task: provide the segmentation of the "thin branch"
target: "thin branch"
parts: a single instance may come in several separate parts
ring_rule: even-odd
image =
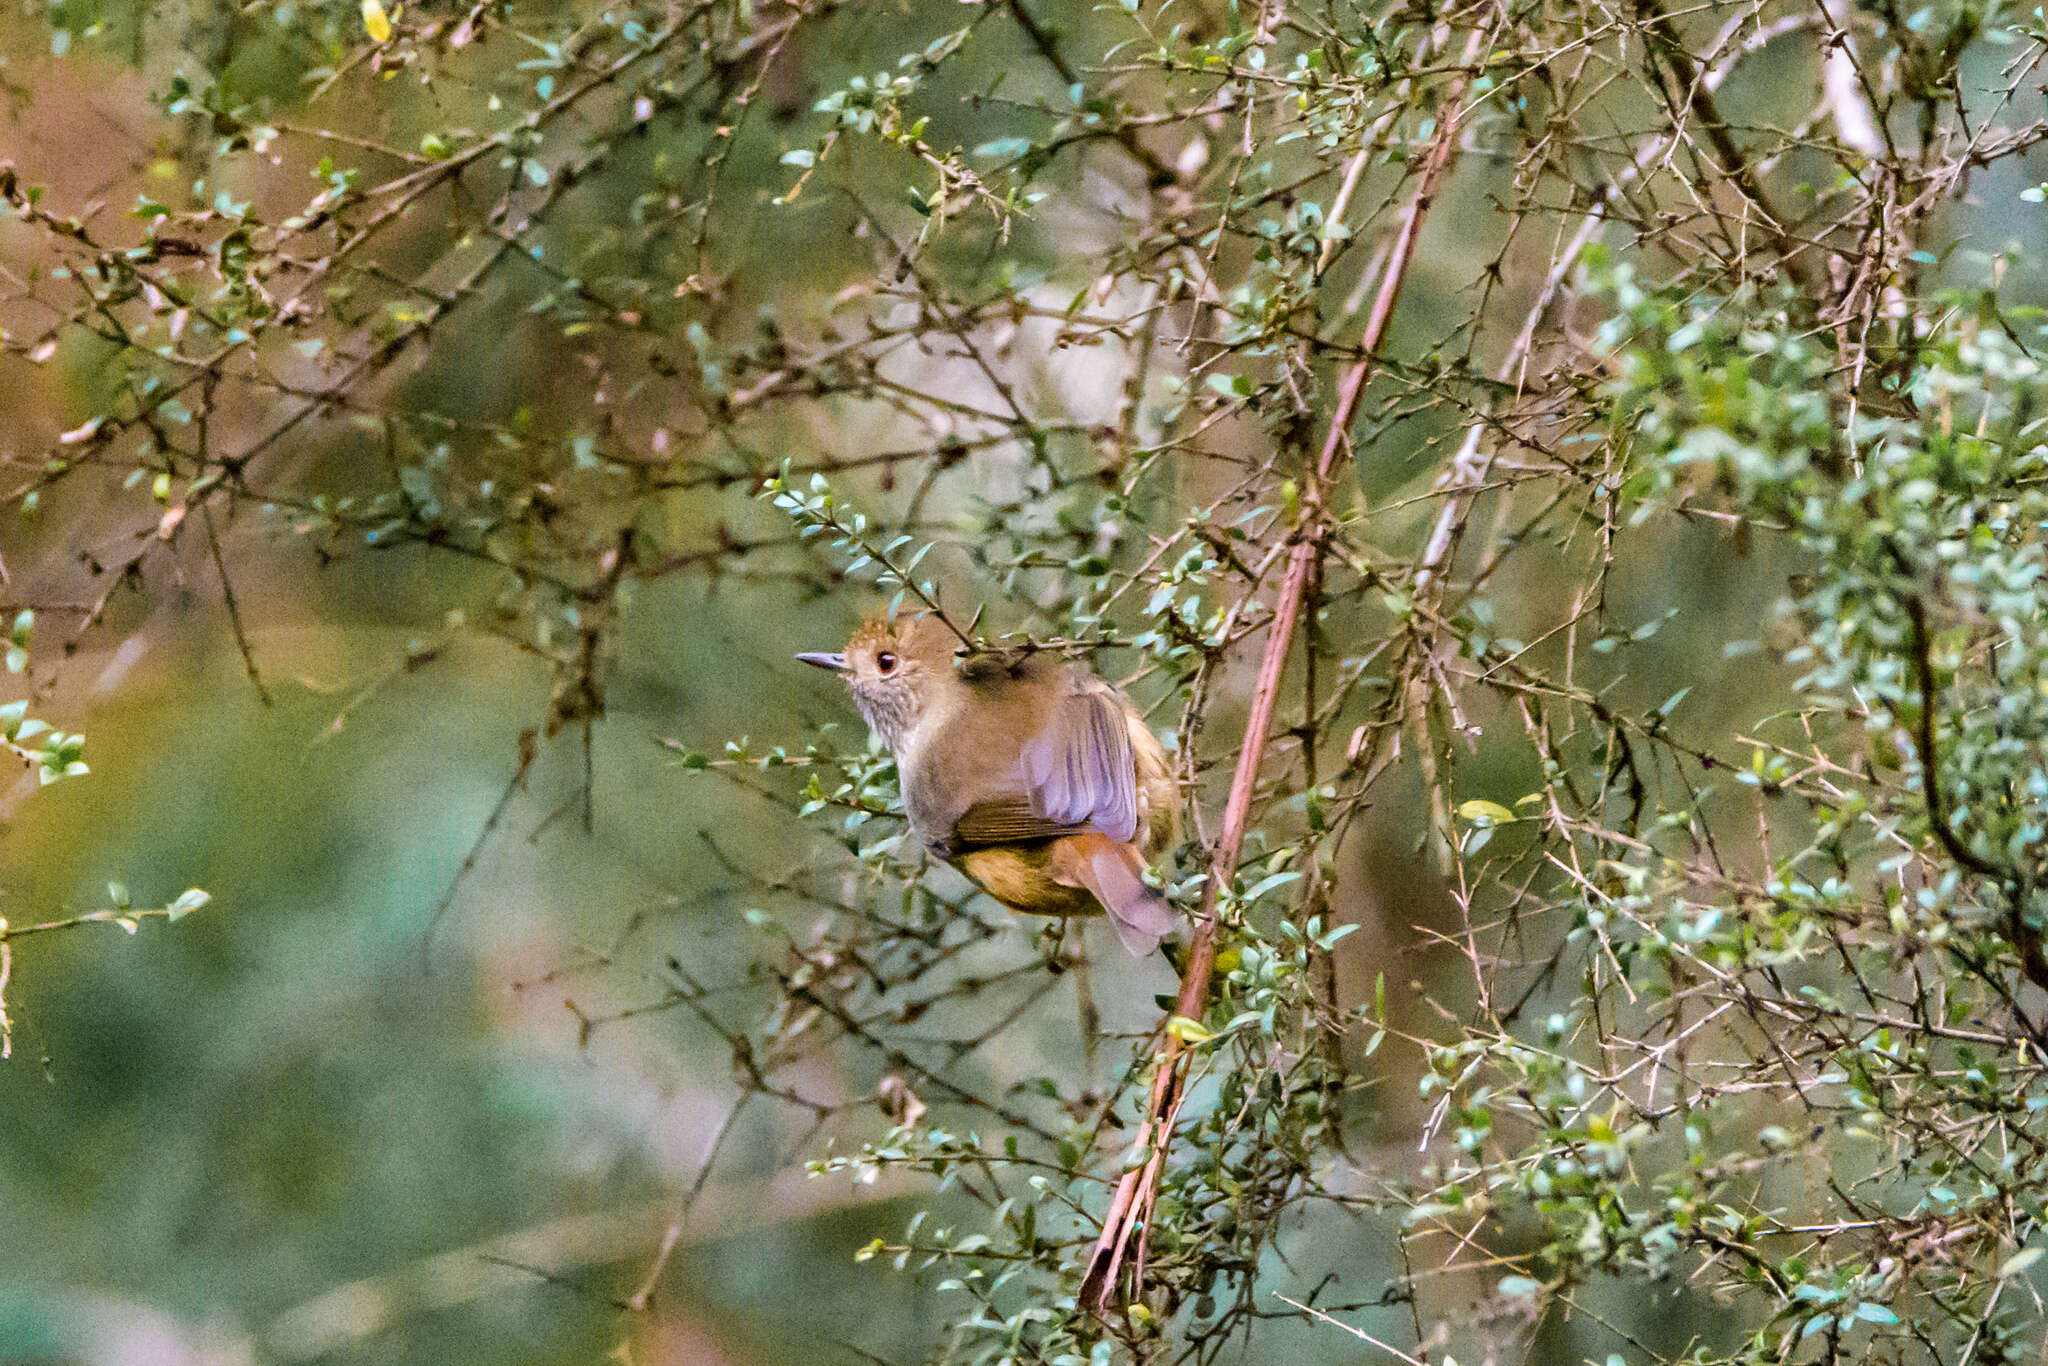
[[[1314,472],[1315,505],[1305,509],[1277,599],[1216,846],[1212,852],[1191,948],[1173,1013],[1197,1021],[1204,1013],[1216,957],[1220,888],[1234,880],[1287,657],[1314,565],[1322,553],[1324,530],[1319,494],[1350,445],[1348,431],[1412,262],[1415,243],[1457,146],[1466,78],[1458,78],[1443,99],[1436,136],[1422,162],[1413,196],[1398,230],[1359,341],[1360,358],[1346,372]],[[1136,1146],[1152,1155],[1121,1179],[1085,1272],[1080,1293],[1085,1304],[1106,1309],[1116,1293],[1119,1271],[1134,1233],[1148,1218],[1171,1138],[1171,1122],[1184,1080],[1184,1046],[1178,1034],[1165,1030],[1146,1117]],[[1476,28],[1468,39],[1461,65],[1468,68],[1482,50],[1487,31]]]

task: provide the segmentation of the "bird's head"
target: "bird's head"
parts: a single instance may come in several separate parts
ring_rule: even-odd
[[[839,674],[847,684],[862,715],[892,752],[940,690],[959,681],[955,656],[961,640],[939,617],[921,612],[873,619],[859,627],[842,653],[803,653],[796,658]]]

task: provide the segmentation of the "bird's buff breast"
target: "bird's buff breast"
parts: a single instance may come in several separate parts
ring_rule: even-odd
[[[995,899],[1016,912],[1058,916],[1098,913],[1102,908],[1087,890],[1055,882],[1049,867],[1049,840],[1029,844],[987,847],[967,851],[952,859],[954,865],[974,880]]]

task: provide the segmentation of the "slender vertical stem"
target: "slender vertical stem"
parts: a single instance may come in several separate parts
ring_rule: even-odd
[[[1412,262],[1420,227],[1437,195],[1457,141],[1468,77],[1456,79],[1441,105],[1437,134],[1420,166],[1414,194],[1393,240],[1359,343],[1360,354],[1341,380],[1337,403],[1315,468],[1276,603],[1216,844],[1174,1013],[1199,1020],[1211,985],[1217,952],[1219,891],[1235,878],[1287,658],[1312,574],[1324,550],[1326,528],[1322,490],[1349,447],[1349,430]],[[1156,1193],[1181,1096],[1185,1051],[1178,1035],[1164,1032],[1148,1108],[1137,1146],[1148,1155],[1118,1183],[1080,1290],[1083,1303],[1104,1309],[1114,1300],[1119,1270]],[[1474,29],[1459,65],[1468,70],[1484,45],[1485,29]]]

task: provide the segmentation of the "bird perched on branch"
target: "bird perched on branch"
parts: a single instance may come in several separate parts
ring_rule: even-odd
[[[1005,905],[1020,912],[1063,916],[1106,911],[1122,944],[1134,955],[1148,955],[1175,924],[1165,901],[1142,880],[1147,863],[1173,841],[1177,820],[1176,794],[1165,751],[1128,699],[1081,664],[1029,646],[1013,650],[976,649],[936,614],[907,614],[869,622],[856,632],[843,653],[803,653],[797,659],[842,675],[872,730],[897,760],[905,807],[915,836]]]

